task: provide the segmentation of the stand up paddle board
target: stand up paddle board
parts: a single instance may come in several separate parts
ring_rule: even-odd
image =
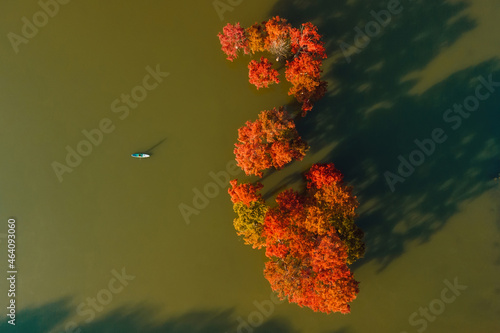
[[[135,153],[131,155],[132,157],[137,158],[149,158],[150,156],[149,154],[145,153]]]

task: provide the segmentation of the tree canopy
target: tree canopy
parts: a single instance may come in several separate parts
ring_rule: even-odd
[[[302,116],[313,108],[314,103],[323,97],[326,92],[327,82],[321,80],[320,76],[322,71],[322,61],[327,58],[323,42],[316,26],[309,22],[303,24],[298,28],[293,27],[283,18],[277,16],[261,23],[256,23],[246,29],[240,26],[240,23],[232,24],[228,23],[218,35],[223,52],[227,55],[227,59],[231,61],[237,58],[240,53],[249,54],[254,54],[258,52],[267,52],[279,61],[285,61],[285,78],[291,85],[288,94],[294,96],[298,102],[302,104]],[[259,89],[268,86],[273,83],[279,83],[277,70],[272,68],[272,63],[266,57],[261,57],[259,61],[251,60],[248,66],[249,70],[249,82]]]
[[[237,165],[248,175],[255,175],[262,177],[264,170],[273,167],[279,169],[294,159],[298,160],[302,160],[309,146],[301,139],[289,114],[282,107],[269,110],[262,111],[258,116],[257,120],[253,122],[247,121],[245,125],[238,130],[238,141],[235,145],[234,153],[236,157]]]
[[[234,203],[233,207],[238,216],[234,222],[238,235],[243,236],[245,243],[257,248],[265,247],[265,254],[270,260],[265,264],[264,275],[280,298],[319,311],[327,313],[333,312],[350,313],[350,304],[359,292],[358,283],[347,266],[364,255],[363,232],[354,224],[355,212],[358,202],[351,192],[351,188],[343,183],[341,173],[331,164],[315,164],[305,175],[307,182],[306,190],[303,194],[290,190],[285,190],[277,195],[276,200],[277,205],[272,207],[267,206],[258,191],[262,189],[262,184],[255,185],[244,183],[238,185],[236,180],[232,180],[229,192]]]
[[[356,213],[359,204],[350,187],[343,182],[343,174],[331,163],[314,165],[305,173],[306,187],[302,193],[287,189],[278,194],[274,205],[268,205],[260,192],[264,186],[259,182],[249,183],[232,180],[228,190],[236,217],[233,222],[237,234],[243,238],[244,243],[258,249],[264,248],[267,259],[263,274],[280,298],[310,308],[315,311],[349,313],[351,302],[356,298],[359,291],[359,284],[348,267],[365,254],[364,233],[355,225]],[[302,118],[327,91],[327,82],[321,80],[322,62],[327,57],[323,43],[315,25],[309,22],[303,24],[298,28],[293,27],[283,18],[277,16],[261,23],[256,23],[245,29],[239,23],[226,25],[218,35],[223,51],[231,62],[243,53],[252,56],[256,53],[267,52],[277,61],[285,65],[284,76],[291,86],[288,91],[301,104]],[[310,147],[301,139],[291,115],[282,107],[261,111],[255,121],[247,121],[238,131],[238,138],[234,150],[237,165],[248,175],[263,176],[263,171],[273,167],[279,169],[294,160],[302,160]],[[250,82],[258,89],[280,83],[278,70],[268,58],[261,56],[259,61],[251,59],[248,65]]]

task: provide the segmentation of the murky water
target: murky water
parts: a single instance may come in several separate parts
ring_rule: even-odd
[[[492,180],[500,173],[499,86],[500,5],[493,0],[473,1],[391,1],[220,1],[231,9],[219,14],[211,1],[126,3],[115,1],[70,2],[46,8],[53,16],[36,14],[42,9],[37,1],[4,4],[1,16],[0,114],[2,163],[0,171],[1,251],[0,270],[7,276],[7,218],[14,217],[17,222],[17,332],[172,332],[298,332],[317,333],[386,332],[495,332],[500,330],[500,289],[499,184]],[[296,25],[309,20],[317,24],[326,41],[330,58],[323,74],[330,84],[329,93],[297,127],[312,148],[306,158],[266,177],[264,184],[269,199],[282,187],[300,186],[300,173],[316,162],[333,161],[355,188],[361,203],[359,225],[366,231],[367,255],[353,267],[362,289],[349,315],[324,315],[286,303],[274,304],[270,288],[262,274],[264,254],[244,245],[232,228],[233,211],[224,187],[226,176],[244,177],[230,166],[237,128],[260,111],[291,102],[283,85],[257,92],[247,83],[246,57],[231,63],[224,59],[216,35],[227,22],[241,22],[244,27],[273,15],[285,16]],[[404,177],[397,172],[400,159],[418,158],[419,142],[434,142],[418,165]],[[132,160],[130,153],[150,150],[152,159]],[[8,285],[1,282],[1,308],[6,310]],[[197,200],[196,191],[212,191],[207,203]],[[386,171],[404,178],[390,186],[386,180]],[[184,217],[178,208],[182,203],[191,207],[193,214]],[[23,18],[40,25],[30,31]],[[10,324],[2,323],[0,331],[14,331]],[[454,104],[465,104],[461,112],[454,112]],[[356,27],[371,36],[358,37]],[[73,150],[87,156],[66,156]],[[391,18],[384,18],[382,10],[388,10]]]

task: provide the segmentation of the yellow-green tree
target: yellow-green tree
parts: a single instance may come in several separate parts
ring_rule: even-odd
[[[254,248],[260,248],[265,245],[265,241],[262,237],[263,223],[269,207],[265,204],[261,194],[256,193],[263,187],[261,183],[251,184],[248,183],[238,184],[236,179],[230,182],[231,188],[227,190],[231,197],[233,204],[233,209],[237,215],[233,222],[233,223],[238,235],[243,237],[245,244],[250,245]]]

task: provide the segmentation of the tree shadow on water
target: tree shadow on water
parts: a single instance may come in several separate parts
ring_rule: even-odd
[[[71,315],[72,310],[70,306],[71,302],[70,298],[64,298],[46,304],[40,307],[29,308],[16,312],[15,326],[8,323],[9,317],[1,321],[0,322],[0,332],[5,332],[14,331],[23,333],[28,332],[33,333],[37,332],[47,333],[52,331],[56,327],[64,323]]]
[[[99,316],[87,323],[83,322],[78,327],[67,325],[82,318],[74,318],[75,308],[68,297],[41,306],[23,310],[16,314],[16,325],[12,326],[5,320],[0,322],[0,332],[16,331],[22,333],[86,333],[181,333],[225,333],[248,332],[235,318],[232,310],[210,311],[193,311],[177,316],[166,319],[159,319],[158,311],[152,306],[145,305],[137,306],[124,306],[112,311],[107,314]],[[292,333],[299,333],[291,328],[289,323],[279,318],[272,318],[255,327],[248,326],[254,333],[269,333],[273,332]]]
[[[490,73],[496,82],[500,81],[497,59],[491,59],[451,74],[419,95],[411,92],[417,82],[410,74],[423,69],[444,49],[455,42],[465,33],[475,28],[476,22],[464,15],[465,2],[434,1],[430,3],[421,1],[401,1],[403,8],[364,48],[355,42],[355,26],[364,29],[367,22],[375,20],[370,12],[387,9],[387,1],[297,1],[280,0],[270,14],[285,17],[295,26],[308,21],[315,23],[324,37],[329,56],[336,61],[323,77],[330,82],[328,94],[302,119],[297,122],[298,131],[311,147],[310,154],[319,151],[333,142],[337,143],[321,162],[333,162],[345,175],[345,180],[352,184],[360,202],[358,225],[364,230],[367,249],[365,260],[359,261],[357,266],[376,259],[381,270],[403,253],[408,242],[427,242],[435,232],[441,229],[463,201],[477,196],[489,188],[489,180],[497,174],[492,162],[500,156],[500,133],[494,128],[499,122],[500,89],[480,103],[479,109],[460,121],[444,120],[445,112],[455,104],[462,104],[465,98],[474,94],[480,75],[487,80]],[[414,151],[423,150],[414,142],[431,138],[434,128],[441,128],[447,139],[441,143],[429,144],[428,154],[422,154],[423,161],[391,187],[386,178],[386,171],[398,176],[399,156],[407,160]],[[358,47],[357,51],[344,54],[340,47],[340,41]]]

